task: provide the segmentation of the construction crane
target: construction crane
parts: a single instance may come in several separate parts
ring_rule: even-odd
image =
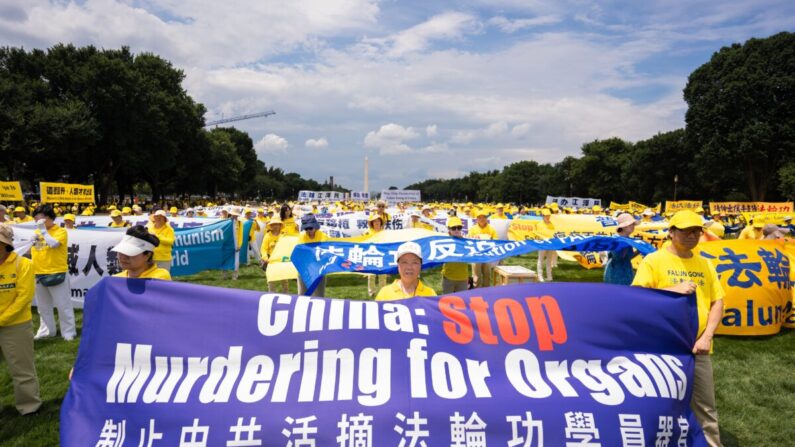
[[[243,115],[235,117],[226,118],[218,120],[207,122],[205,125],[205,127],[233,122],[251,119],[261,117],[266,117],[271,115],[275,115],[275,111],[267,111],[265,112]]]

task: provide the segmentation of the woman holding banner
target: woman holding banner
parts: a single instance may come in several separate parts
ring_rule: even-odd
[[[69,281],[67,258],[68,235],[66,230],[59,226],[54,224],[55,216],[53,208],[49,205],[40,205],[33,213],[37,227],[34,244],[31,248],[31,255],[36,281],[35,287],[38,310],[41,317],[41,322],[35,339],[54,337],[57,333],[54,315],[54,307],[58,308],[61,334],[64,339],[68,341],[74,339],[76,335],[75,321]]]
[[[604,271],[604,282],[610,284],[629,285],[633,282],[634,272],[632,266],[632,259],[639,253],[631,247],[625,247],[617,250],[608,252],[608,256]],[[628,213],[622,213],[617,218],[617,229],[616,231],[619,236],[628,237],[632,234],[637,223],[634,217]]]
[[[302,216],[301,221],[302,231],[299,236],[298,240],[298,244],[302,244],[318,242],[323,242],[328,239],[327,235],[320,230],[320,226],[314,214],[309,213]],[[325,296],[325,289],[326,279],[325,275],[311,295],[320,297]],[[307,287],[299,275],[298,280],[298,295],[306,295]]]
[[[137,225],[128,229],[121,242],[112,248],[112,251],[117,252],[119,263],[123,271],[113,276],[128,278],[148,278],[164,280],[171,280],[171,276],[168,270],[159,267],[154,258],[155,249],[160,245],[160,241],[157,236],[150,234],[144,226]]]
[[[291,207],[286,203],[281,206],[279,213],[282,223],[282,230],[283,234],[288,235],[298,235],[299,232]]]
[[[152,217],[146,228],[149,232],[157,237],[159,241],[159,245],[154,249],[154,260],[160,268],[170,272],[172,261],[172,249],[175,239],[175,234],[173,229],[168,223],[168,219],[164,210],[157,210]]]

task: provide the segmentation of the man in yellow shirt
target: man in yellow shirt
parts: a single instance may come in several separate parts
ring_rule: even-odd
[[[468,238],[472,239],[491,240],[495,240],[498,238],[495,230],[491,226],[488,221],[487,212],[481,208],[474,213],[476,217],[476,224],[468,230]],[[473,280],[475,287],[487,287],[490,285],[491,271],[494,265],[490,263],[471,263]]]
[[[153,260],[157,263],[158,267],[164,269],[170,273],[172,261],[172,249],[175,239],[175,234],[173,229],[169,223],[165,211],[161,209],[156,211],[152,217],[146,228],[149,232],[157,237],[160,243],[155,249]]]
[[[398,266],[398,270],[400,277],[391,284],[386,286],[381,289],[376,297],[376,301],[389,301],[403,299],[418,296],[437,296],[436,292],[431,288],[424,285],[419,277],[422,267],[422,258],[421,247],[416,243],[411,240],[400,245],[395,255],[395,259]]]
[[[683,294],[696,294],[698,314],[698,327],[697,338],[692,349],[696,361],[691,406],[710,446],[720,446],[719,430],[715,398],[711,354],[713,336],[723,314],[723,298],[725,294],[714,266],[694,250],[703,231],[703,219],[693,211],[685,210],[677,212],[671,219],[669,233],[671,243],[657,251],[646,256],[640,264],[632,285],[666,290]]]
[[[31,248],[31,256],[36,282],[35,288],[36,300],[41,322],[35,339],[54,337],[57,333],[54,316],[54,307],[58,309],[61,335],[66,341],[73,340],[76,336],[75,320],[69,281],[67,258],[68,236],[67,231],[54,223],[55,217],[54,211],[50,205],[42,205],[33,211],[37,227],[34,244]]]
[[[34,294],[34,275],[31,261],[14,253],[12,226],[0,222],[0,358],[4,358],[12,380],[16,410],[23,415],[36,412],[41,406],[38,380],[34,360],[34,342],[31,307]]]
[[[113,210],[110,214],[112,221],[107,225],[111,228],[126,228],[131,226],[131,222],[123,220],[122,213],[118,210]]]
[[[20,223],[31,222],[34,220],[31,216],[27,215],[27,210],[22,206],[17,206],[14,210],[14,216],[15,214],[14,220],[13,218],[14,223]]]
[[[301,221],[301,232],[298,238],[298,244],[302,244],[319,242],[323,242],[328,239],[327,235],[320,230],[320,226],[314,214],[309,213],[302,216]],[[311,296],[325,296],[326,277],[323,277]],[[298,280],[298,295],[305,295],[308,288],[299,275]]]
[[[448,294],[456,292],[468,290],[469,282],[469,267],[467,263],[450,262],[444,264],[442,268],[442,290],[443,294]],[[463,221],[458,217],[454,216],[449,218],[447,222],[448,234],[454,238],[463,238]]]

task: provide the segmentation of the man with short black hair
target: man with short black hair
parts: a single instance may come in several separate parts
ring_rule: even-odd
[[[695,250],[703,230],[703,218],[691,210],[678,211],[671,219],[669,231],[671,243],[644,258],[639,266],[632,285],[669,291],[685,294],[695,294],[698,312],[698,333],[692,351],[695,356],[695,368],[691,406],[696,417],[703,430],[708,443],[712,447],[721,446],[714,390],[713,372],[711,358],[713,336],[723,314],[723,298],[725,294],[714,266]]]

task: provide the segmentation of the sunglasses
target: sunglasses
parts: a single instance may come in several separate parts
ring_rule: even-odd
[[[453,227],[449,227],[449,230],[452,231],[459,231],[463,230],[463,226],[455,226]]]

